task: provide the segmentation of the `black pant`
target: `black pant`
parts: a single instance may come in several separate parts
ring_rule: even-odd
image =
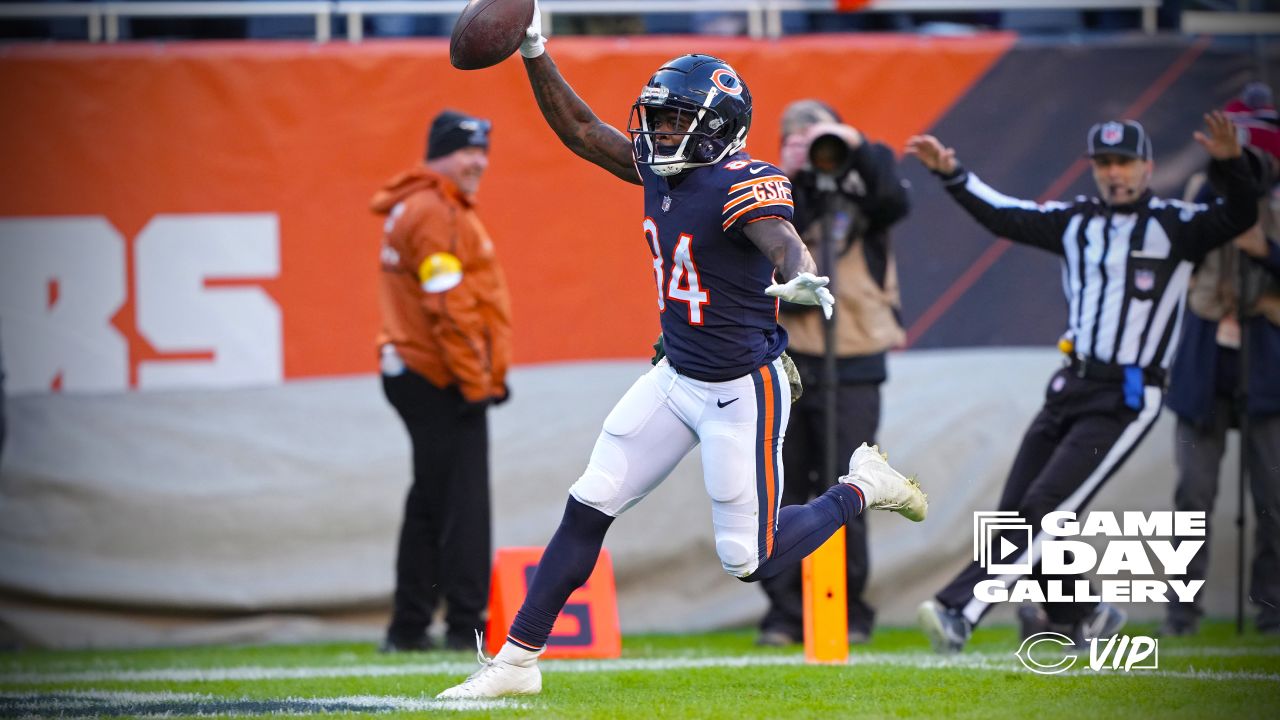
[[[837,477],[825,477],[825,399],[821,386],[807,386],[801,398],[792,408],[783,448],[784,474],[782,505],[802,504],[821,494],[837,481]],[[838,386],[836,402],[836,433],[837,473],[846,473],[848,459],[862,442],[874,444],[879,422],[881,401],[879,383]],[[862,598],[869,572],[865,515],[859,515],[846,525],[846,567],[849,630],[871,634],[875,611]],[[759,624],[762,631],[781,631],[799,639],[803,631],[803,610],[801,566],[796,564],[761,583],[771,605]]]
[[[1045,514],[1054,511],[1083,512],[1084,507],[1127,458],[1156,421],[1164,396],[1158,389],[1146,388],[1159,398],[1150,398],[1140,412],[1126,406],[1121,383],[1078,378],[1072,370],[1065,368],[1054,375],[1047,390],[1045,403],[1025,434],[1000,499],[998,510],[1015,510],[1032,528],[1033,538],[1043,539],[1040,523]],[[973,562],[936,596],[945,607],[960,609],[973,625],[992,607],[974,598],[974,586],[991,576],[977,562]],[[1049,603],[1044,607],[1052,623],[1073,624],[1093,612],[1095,602]],[[1033,577],[1043,585],[1050,577],[1040,573],[1038,549],[1033,551]],[[1026,551],[1025,536],[1014,532],[1007,537],[1019,547],[1019,557]],[[1059,577],[1071,588],[1076,576]]]
[[[413,481],[407,496],[397,558],[394,612],[388,634],[395,639],[408,640],[419,639],[430,623],[438,602],[445,599],[448,640],[453,644],[471,643],[474,630],[483,630],[489,592],[491,555],[487,417],[484,411],[466,412],[463,398],[456,388],[439,389],[419,375],[407,369],[402,375],[381,377],[385,394],[406,425],[412,445]]]
[[[1280,415],[1250,417],[1245,455],[1255,511],[1256,527],[1249,597],[1259,608],[1257,623],[1263,629],[1280,628]],[[1179,473],[1174,505],[1178,511],[1204,511],[1207,519],[1212,516],[1219,482],[1219,471],[1228,429],[1235,414],[1230,399],[1219,396],[1215,401],[1214,412],[1207,426],[1200,428],[1179,417],[1176,432],[1175,455]],[[1205,545],[1188,564],[1186,580],[1205,580],[1208,568],[1210,524],[1206,523]],[[1169,618],[1176,622],[1191,622],[1202,614],[1197,602],[1169,603],[1168,611]],[[1235,473],[1231,472],[1229,487],[1235,487]]]

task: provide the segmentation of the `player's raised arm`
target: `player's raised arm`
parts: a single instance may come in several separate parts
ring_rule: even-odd
[[[641,180],[634,165],[631,142],[624,133],[600,120],[591,109],[573,90],[563,77],[552,59],[545,52],[546,38],[542,36],[540,9],[535,5],[533,20],[526,32],[526,38],[520,48],[531,87],[543,116],[565,146],[581,157],[603,168],[621,179],[634,184],[640,184]]]

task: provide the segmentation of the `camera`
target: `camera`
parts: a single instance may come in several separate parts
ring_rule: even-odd
[[[847,139],[836,133],[831,132],[822,134],[814,138],[809,147],[808,156],[810,166],[816,175],[837,178],[847,172],[852,163],[852,156],[854,149]]]

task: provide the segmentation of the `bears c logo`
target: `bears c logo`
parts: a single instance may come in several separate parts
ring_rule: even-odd
[[[714,85],[726,94],[736,96],[742,93],[742,84],[738,77],[730,71],[723,68],[719,68],[714,71],[711,76],[711,80]]]

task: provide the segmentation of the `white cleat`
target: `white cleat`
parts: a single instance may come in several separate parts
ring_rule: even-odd
[[[538,694],[541,690],[541,673],[536,660],[542,652],[530,652],[507,643],[495,657],[489,658],[484,655],[478,639],[478,657],[481,667],[463,682],[439,693],[436,699],[479,699]]]
[[[886,455],[880,452],[878,447],[863,443],[851,456],[848,475],[841,477],[840,482],[853,485],[862,492],[867,508],[894,511],[915,522],[923,521],[927,515],[928,507],[927,497],[916,480],[905,477],[888,465]]]

